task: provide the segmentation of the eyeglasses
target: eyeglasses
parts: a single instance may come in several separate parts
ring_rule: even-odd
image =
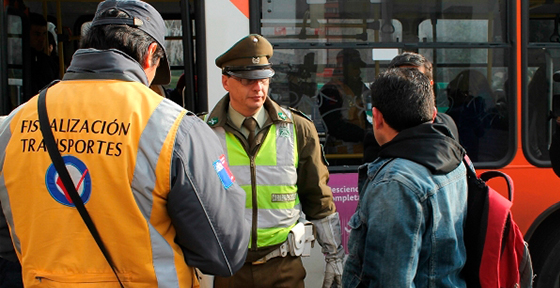
[[[242,84],[244,86],[251,86],[258,82],[263,85],[268,85],[270,81],[270,78],[258,79],[249,79],[241,78],[233,76],[229,76],[232,78],[236,80]]]

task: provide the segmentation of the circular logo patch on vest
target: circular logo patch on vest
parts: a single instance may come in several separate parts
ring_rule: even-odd
[[[80,196],[84,204],[87,203],[90,198],[92,189],[90,173],[86,165],[79,159],[70,155],[62,156],[64,162],[76,190]],[[75,206],[64,186],[62,180],[52,163],[47,170],[45,178],[47,188],[51,196],[59,203],[71,207],[75,207]]]

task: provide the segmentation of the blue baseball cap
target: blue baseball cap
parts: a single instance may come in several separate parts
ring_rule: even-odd
[[[160,61],[159,67],[157,68],[155,77],[151,84],[165,85],[169,83],[171,78],[170,73],[170,69],[165,46],[165,40],[166,28],[165,23],[160,13],[152,6],[145,2],[137,0],[106,0],[99,4],[94,18],[92,22],[92,26],[111,25],[125,25],[142,30],[153,38],[163,48],[164,56]],[[123,12],[129,16],[129,18],[120,18],[108,16],[105,12],[110,9],[114,9]]]

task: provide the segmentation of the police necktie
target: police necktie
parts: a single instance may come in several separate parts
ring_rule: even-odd
[[[254,142],[255,135],[255,131],[257,124],[256,120],[252,117],[249,117],[245,119],[243,123],[243,126],[248,129],[249,133],[248,138],[249,145],[251,149],[253,148],[255,143]]]

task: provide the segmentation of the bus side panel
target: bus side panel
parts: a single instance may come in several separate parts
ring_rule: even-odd
[[[226,93],[221,82],[221,71],[215,64],[215,59],[229,49],[235,43],[245,36],[249,34],[249,18],[245,15],[248,14],[248,4],[249,0],[232,0],[228,1],[218,0],[206,0],[205,5],[206,9],[205,13],[206,21],[205,25],[206,37],[207,66],[208,92],[208,105],[210,112],[215,105]]]
[[[496,169],[508,174],[513,180],[514,184],[514,195],[512,211],[515,220],[523,233],[526,234],[529,228],[541,213],[554,204],[560,202],[560,178],[556,177],[552,169],[537,168],[529,164],[519,165],[512,164],[505,167]],[[495,180],[497,182],[491,182],[492,187],[506,197],[507,189],[504,181]],[[484,170],[477,170],[478,174]]]

